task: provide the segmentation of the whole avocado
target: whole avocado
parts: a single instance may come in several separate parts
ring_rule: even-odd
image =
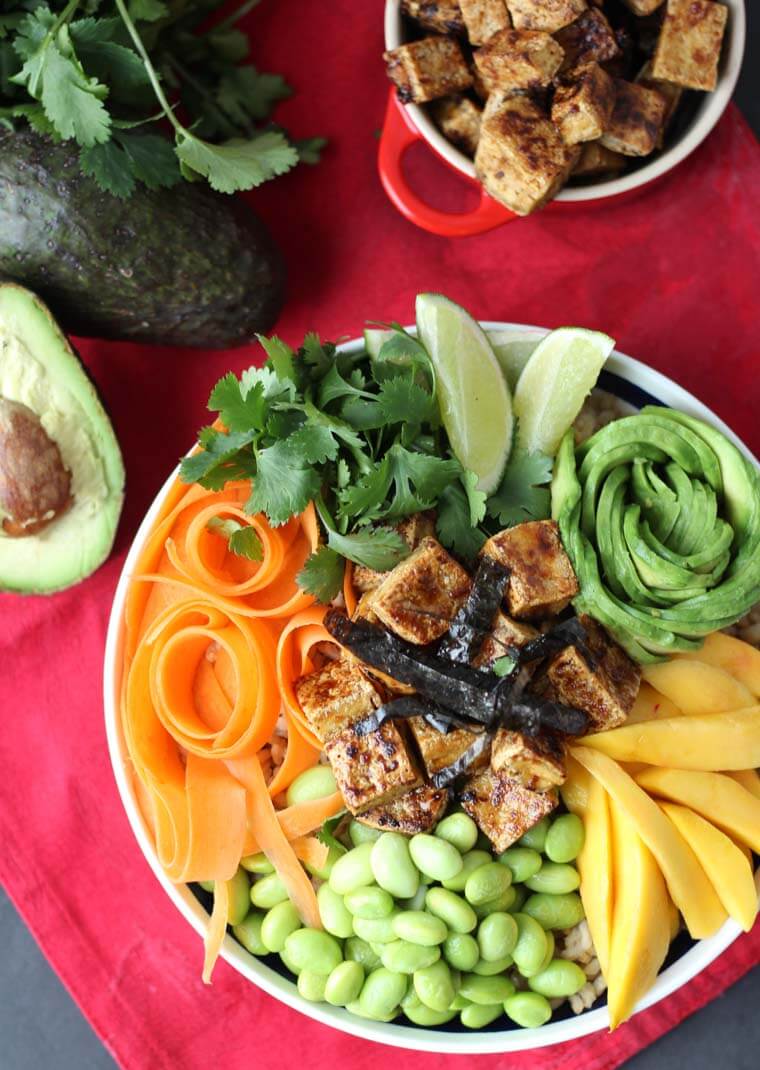
[[[223,348],[245,343],[272,326],[281,308],[284,290],[284,267],[279,253],[262,223],[240,199],[214,193],[203,183],[183,182],[174,189],[151,191],[140,185],[127,201],[102,192],[93,180],[81,174],[76,145],[54,142],[33,132],[0,132],[0,275],[34,289],[46,302],[65,329],[76,334],[165,345]]]

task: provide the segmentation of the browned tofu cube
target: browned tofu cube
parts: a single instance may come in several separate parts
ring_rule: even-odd
[[[477,668],[488,669],[500,658],[508,655],[510,647],[520,647],[538,635],[538,631],[530,625],[514,621],[505,614],[499,612],[497,616],[493,629],[481,647],[473,661],[473,666]]]
[[[519,215],[527,215],[541,207],[561,188],[575,162],[577,151],[565,145],[558,131],[535,103],[523,96],[506,97],[481,124],[481,134],[475,158],[476,172],[489,195]]]
[[[573,22],[587,7],[586,0],[506,0],[515,29],[540,30],[552,33]]]
[[[587,713],[590,719],[589,732],[611,729],[623,723],[633,707],[640,685],[640,671],[618,644],[608,636],[602,627],[588,616],[582,615],[580,620],[587,633],[587,644],[595,663],[591,666],[575,646],[568,647],[553,658],[545,672],[549,688],[543,689],[546,696]]]
[[[435,534],[435,514],[429,511],[417,513],[403,519],[393,526],[412,550],[418,546],[423,537]],[[376,571],[365,566],[353,565],[352,582],[355,589],[363,592],[374,590],[382,581],[388,573]],[[462,99],[457,97],[451,100]]]
[[[546,791],[563,783],[566,778],[564,759],[564,748],[558,737],[548,734],[537,737],[530,737],[519,732],[500,728],[495,735],[491,750],[491,767],[493,771],[511,777],[524,787],[541,792]]]
[[[598,141],[583,144],[581,155],[572,172],[572,178],[578,178],[591,179],[620,173],[626,166],[626,157],[606,148]]]
[[[573,69],[562,76],[554,97],[551,114],[552,120],[559,129],[565,143],[571,145],[598,139],[604,131],[610,120],[615,100],[615,90],[613,80],[595,61]]]
[[[517,89],[539,88],[550,84],[562,61],[563,50],[549,34],[536,31],[505,29],[492,36],[490,40],[474,53],[475,64],[489,92],[506,92]]]
[[[449,141],[470,156],[474,156],[479,139],[481,119],[481,109],[469,98],[459,96],[446,98],[431,105],[435,123]]]
[[[496,33],[509,27],[511,23],[505,0],[460,0],[460,7],[470,43],[476,46],[484,44]]]
[[[447,733],[441,732],[429,724],[421,717],[411,717],[408,723],[418,747],[427,774],[430,778],[459,759],[478,738],[478,734],[461,728],[450,729]],[[488,751],[486,750],[474,760],[473,769],[488,764]]]
[[[384,53],[389,78],[396,84],[398,97],[404,103],[414,102],[423,103],[469,88],[472,83],[472,77],[459,45],[452,37],[434,36],[402,45],[395,49]]]
[[[459,3],[455,0],[402,0],[401,5],[402,12],[419,23],[424,28],[443,34],[461,34],[465,32],[465,27]]]
[[[411,686],[396,680],[389,675],[376,668],[365,663],[350,652],[345,652],[344,656],[354,661],[369,678],[378,682],[387,690],[397,694],[415,694],[415,689]],[[372,624],[379,624],[379,619],[372,608],[372,602],[374,595],[374,591],[366,591],[358,601],[352,620],[364,620]]]
[[[500,853],[516,842],[519,838],[558,805],[558,797],[555,791],[535,792],[522,786],[515,780],[489,769],[468,778],[460,795],[462,807],[491,841],[496,852]]]
[[[656,148],[663,129],[666,105],[663,97],[655,90],[620,79],[615,79],[615,102],[610,120],[600,140],[605,147],[628,156],[646,156]]]
[[[534,618],[558,614],[579,591],[578,583],[571,563],[561,543],[557,524],[549,519],[524,523],[504,530],[491,538],[485,543],[481,553],[494,558],[510,570],[506,598],[510,614],[518,618]]]
[[[650,15],[655,11],[663,4],[664,0],[623,0],[623,2],[636,16],[643,17]]]
[[[612,28],[603,13],[596,8],[589,8],[583,12],[577,20],[557,31],[554,36],[565,52],[562,69],[573,67],[583,63],[595,61],[601,63],[607,62],[617,57],[620,51],[619,46]]]
[[[342,657],[327,663],[324,667],[297,680],[294,686],[297,699],[316,735],[325,743],[349,725],[367,715],[382,704],[382,698],[377,690],[364,674],[355,660]]]
[[[383,831],[395,831],[408,836],[431,831],[443,816],[448,802],[448,790],[435,788],[428,785],[424,785],[402,795],[390,802],[366,810],[357,818],[361,823]]]
[[[655,79],[671,82],[686,88],[711,91],[716,88],[721,47],[728,14],[728,6],[708,0],[668,0],[666,12],[653,61],[652,74]]]
[[[330,763],[339,789],[349,810],[355,814],[390,801],[421,784],[422,779],[404,736],[393,721],[387,720],[377,729],[362,737],[349,725],[325,742],[325,752]]]
[[[434,538],[427,536],[409,556],[392,570],[374,592],[371,604],[373,611],[384,625],[404,640],[422,646],[439,638],[447,631],[452,619],[467,597],[471,584],[469,575]]]
[[[651,74],[652,68],[651,62],[647,62],[636,77],[635,82],[659,93],[665,100],[665,111],[662,125],[657,143],[658,148],[662,148],[667,129],[680,102],[683,92],[682,87],[670,82],[654,79]]]

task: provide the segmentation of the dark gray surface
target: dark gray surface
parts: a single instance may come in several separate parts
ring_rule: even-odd
[[[59,1070],[112,1070],[115,1064],[90,1029],[38,949],[4,894],[0,894],[0,1070],[38,1070],[48,1066]],[[756,1070],[760,1056],[760,970],[756,969],[725,994],[629,1062],[630,1070],[679,1070],[688,1064],[689,1070]],[[736,97],[756,133],[760,132],[760,69],[754,65],[760,61],[760,19],[750,21],[747,54]]]

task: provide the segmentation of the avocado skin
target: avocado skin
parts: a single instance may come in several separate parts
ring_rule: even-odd
[[[81,175],[77,147],[69,142],[58,143],[32,132],[0,132],[0,276],[28,285],[44,299],[63,327],[75,334],[164,345],[221,348],[242,344],[270,328],[279,314],[285,293],[283,260],[263,224],[240,199],[215,193],[203,183],[184,182],[170,190],[149,191],[141,184],[125,202],[100,190],[93,180]]]

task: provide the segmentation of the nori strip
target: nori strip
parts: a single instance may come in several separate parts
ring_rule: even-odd
[[[448,631],[439,644],[438,655],[454,662],[469,664],[485,641],[493,626],[494,619],[502,602],[509,577],[509,569],[493,559],[486,557],[479,562],[468,598],[455,616]]]
[[[483,732],[473,742],[454,762],[435,773],[431,777],[432,784],[437,788],[445,787],[452,783],[458,777],[468,772],[471,765],[484,751],[491,741],[490,733]]]
[[[596,668],[596,659],[587,645],[588,634],[576,616],[562,622],[549,631],[538,636],[519,648],[509,648],[508,653],[516,658],[520,664],[552,656],[569,646],[575,646],[592,671]]]
[[[376,730],[387,720],[393,718],[409,718],[420,715],[433,727],[444,734],[452,728],[478,728],[450,711],[446,710],[418,695],[398,697],[376,709],[353,725],[354,732],[362,737]]]
[[[589,717],[585,712],[526,692],[519,700],[511,703],[499,716],[499,724],[505,728],[521,732],[526,735],[534,737],[544,732],[559,732],[566,735],[578,736],[583,734],[588,727]]]

